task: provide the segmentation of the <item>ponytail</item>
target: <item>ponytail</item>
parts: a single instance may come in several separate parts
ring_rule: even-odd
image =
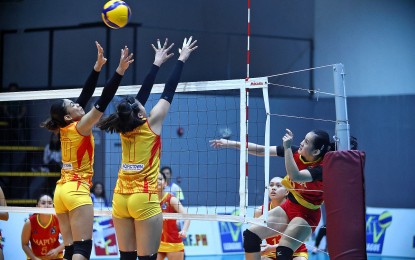
[[[147,120],[138,118],[138,112],[140,112],[138,105],[133,97],[127,97],[117,105],[117,111],[113,113],[107,117],[100,120],[97,125],[98,128],[107,132],[111,132],[124,133],[129,132],[133,130],[137,127],[143,124]]]

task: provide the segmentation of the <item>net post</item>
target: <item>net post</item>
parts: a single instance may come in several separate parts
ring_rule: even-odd
[[[347,100],[345,86],[345,78],[344,65],[340,63],[333,65],[334,88],[335,98],[336,120],[336,126],[335,131],[337,147],[337,150],[350,150],[350,139],[348,118],[347,109]]]
[[[268,188],[270,177],[269,178],[270,156],[270,108],[269,101],[268,84],[266,84],[262,89],[266,116],[265,133],[265,139],[264,143],[265,147],[264,162],[264,186],[265,190],[264,191],[263,214],[263,218],[265,222],[268,220],[268,207],[265,205],[268,205],[269,201],[269,192]]]
[[[240,217],[246,219],[246,212],[248,204],[248,174],[247,170],[248,164],[247,136],[248,134],[247,127],[248,123],[247,114],[248,101],[247,96],[247,90],[249,85],[249,81],[245,80],[244,84],[240,87],[240,185],[239,189],[240,199]]]

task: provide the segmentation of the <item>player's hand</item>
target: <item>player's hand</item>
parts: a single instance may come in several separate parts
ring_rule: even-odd
[[[179,232],[178,235],[179,238],[186,238],[187,236],[186,231],[183,231],[183,230]]]
[[[218,149],[223,148],[227,148],[228,141],[229,140],[221,138],[223,139],[219,139],[211,140],[209,142],[211,147]]]
[[[260,255],[263,256],[267,255],[271,253],[274,253],[276,249],[276,247],[274,246],[272,246],[268,244],[261,244],[261,250]]]
[[[197,40],[196,40],[192,42],[192,36],[190,36],[190,37],[187,41],[187,38],[185,38],[181,49],[179,47],[179,51],[180,55],[178,59],[179,60],[183,61],[181,62],[186,62],[192,52],[198,48],[199,47],[194,45],[197,43]]]
[[[127,46],[125,46],[124,49],[121,49],[121,53],[120,62],[118,67],[116,71],[117,71],[118,74],[123,75],[128,68],[130,64],[134,62],[134,59],[132,59],[133,55],[133,53],[129,54],[129,50]]]
[[[97,54],[97,60],[94,66],[94,70],[98,72],[101,71],[102,68],[105,63],[106,65],[107,60],[108,59],[104,57],[104,51],[100,44],[96,41],[95,42],[97,49],[98,53]]]
[[[160,39],[157,39],[157,49],[152,43],[151,45],[155,52],[155,57],[154,62],[153,64],[159,67],[166,61],[174,55],[174,53],[167,54],[174,45],[174,43],[167,47],[168,39],[166,38],[163,46],[161,46]]]
[[[58,255],[59,255],[59,251],[55,248],[53,249],[51,249],[44,257],[44,259],[57,259]]]
[[[290,131],[292,130],[286,129],[286,133],[283,137],[283,139],[282,137],[284,149],[288,149],[292,147],[291,146],[293,141],[294,136],[292,132]]]

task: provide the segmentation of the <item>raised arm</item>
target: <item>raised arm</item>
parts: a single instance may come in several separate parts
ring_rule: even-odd
[[[210,146],[217,149],[223,148],[240,149],[241,147],[240,142],[231,140],[223,139],[224,138],[220,139],[210,140]],[[248,143],[248,153],[252,155],[259,156],[264,156],[265,154],[265,146],[253,143]],[[270,146],[270,156],[278,156],[277,153],[277,146]]]
[[[155,56],[153,64],[149,72],[145,78],[142,85],[135,98],[144,106],[147,101],[152,89],[157,73],[162,64],[174,55],[174,53],[168,53],[174,45],[173,43],[167,47],[168,40],[167,37],[162,48],[160,42],[157,38],[157,49],[152,43],[151,45],[155,52]]]
[[[98,51],[97,56],[97,60],[94,66],[94,68],[91,72],[85,83],[81,93],[77,100],[76,101],[81,107],[85,108],[89,100],[92,96],[95,90],[100,72],[107,60],[104,56],[104,51],[100,44],[96,41],[95,42]]]
[[[286,171],[291,180],[297,182],[309,182],[313,181],[313,179],[309,170],[305,169],[300,171],[294,160],[293,152],[291,147],[292,145],[293,137],[294,137],[292,132],[288,129],[286,129],[286,133],[283,138],[283,142],[285,163]]]
[[[175,67],[166,84],[163,92],[160,99],[151,111],[149,117],[148,121],[153,131],[157,134],[161,133],[162,124],[167,113],[169,111],[170,105],[172,101],[181,75],[184,64],[187,60],[192,52],[199,47],[194,45],[198,42],[196,40],[192,42],[192,37],[190,37],[188,41],[185,37],[183,44],[182,49],[179,49],[180,55],[177,62]]]
[[[178,198],[174,197],[172,197],[170,201],[170,203],[173,207],[176,212],[179,213],[186,214],[187,212],[187,211],[180,202]],[[190,224],[190,220],[185,220],[184,223],[182,230],[179,233],[179,237],[184,238],[188,237],[187,236],[187,232]]]
[[[116,70],[112,78],[109,80],[104,88],[100,97],[97,101],[92,109],[88,113],[83,116],[77,125],[77,130],[83,135],[89,135],[93,127],[98,121],[109,104],[114,96],[120,84],[122,78],[125,72],[128,68],[130,64],[135,61],[132,59],[133,53],[129,54],[129,50],[125,45],[125,49],[121,49],[121,55],[119,65]]]

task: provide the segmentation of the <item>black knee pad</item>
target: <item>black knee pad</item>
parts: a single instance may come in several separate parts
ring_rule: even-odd
[[[65,249],[63,258],[67,260],[72,260],[72,258],[74,251],[74,246],[72,245],[68,246],[65,246]]]
[[[276,254],[278,258],[278,260],[291,260],[293,257],[293,250],[290,248],[283,246],[278,246],[276,249]]]
[[[259,236],[247,229],[243,232],[244,240],[244,248],[246,253],[253,253],[260,252],[260,245],[262,242],[262,241]]]
[[[120,249],[119,253],[120,251],[120,260],[136,260],[137,258],[137,251],[132,251],[128,252],[122,251]]]
[[[157,258],[157,253],[154,254],[145,256],[138,256],[138,260],[156,260]]]
[[[90,258],[91,253],[92,249],[92,240],[88,239],[90,240],[74,241],[74,250],[73,254],[79,254],[83,256],[89,260]]]

